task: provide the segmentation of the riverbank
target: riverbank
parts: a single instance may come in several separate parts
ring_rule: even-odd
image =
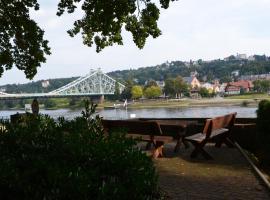
[[[145,108],[166,108],[197,107],[234,106],[257,107],[260,100],[265,99],[269,99],[270,101],[270,96],[266,94],[249,94],[245,95],[240,95],[236,96],[212,98],[192,99],[187,98],[179,99],[170,99],[164,100],[166,99],[148,100],[149,99],[129,102],[128,108],[144,109]],[[40,103],[40,108],[48,110],[68,109],[73,110],[83,109],[84,105],[83,103],[83,99],[78,99],[74,102],[70,102],[71,100],[67,98],[62,98],[58,99],[51,99],[44,102],[42,100]],[[119,102],[106,100],[102,103],[98,104],[98,109],[109,108],[113,108],[115,104],[123,104],[123,102]],[[13,108],[9,108],[5,107],[1,110],[24,110],[24,107],[18,105]]]
[[[160,100],[151,100],[135,101],[131,102],[128,106],[128,108],[134,108],[138,109],[143,108],[141,109],[148,108],[174,108],[179,107],[177,108],[186,107],[209,107],[214,106],[212,107],[219,106],[236,106],[253,107],[257,107],[259,101],[256,101],[252,99],[240,99],[220,98],[209,98],[204,99],[197,99],[199,100],[191,99],[180,99]],[[106,102],[98,105],[98,108],[106,108],[106,107],[110,108],[114,107],[112,102]]]

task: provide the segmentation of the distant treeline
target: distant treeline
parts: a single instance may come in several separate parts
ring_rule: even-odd
[[[197,78],[201,81],[207,81],[211,82],[215,79],[219,79],[221,83],[222,82],[227,82],[232,81],[232,71],[239,70],[239,75],[265,74],[270,72],[270,57],[254,55],[255,61],[250,61],[246,59],[240,60],[235,59],[232,55],[228,60],[221,60],[205,61],[199,60],[195,62],[185,62],[177,61],[167,62],[160,65],[150,67],[138,68],[140,69],[121,70],[115,71],[108,73],[108,75],[120,80],[132,80],[136,82],[141,85],[144,85],[146,81],[153,79],[157,81],[164,80],[170,78],[174,78],[178,76],[186,77],[190,76],[190,73],[195,71],[199,72]]]

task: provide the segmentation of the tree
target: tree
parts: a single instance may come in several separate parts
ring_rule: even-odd
[[[165,82],[164,91],[166,95],[174,96],[175,94],[174,79],[172,78],[168,78],[170,79],[166,79]]]
[[[221,83],[225,83],[232,82],[232,78],[229,76],[223,76],[220,80]]]
[[[115,88],[114,97],[112,97],[116,100],[119,100],[120,98],[120,91],[119,84],[117,81],[115,84]]]
[[[160,96],[162,92],[160,87],[158,86],[153,86],[146,88],[144,92],[144,96],[148,98],[156,98]]]
[[[146,88],[153,86],[158,86],[157,82],[156,81],[151,79],[152,80],[147,81],[147,83],[144,89],[148,89]]]
[[[177,76],[174,81],[174,86],[175,90],[174,88],[176,94],[181,94],[187,92],[188,88],[188,85],[186,84],[181,76]]]
[[[52,99],[45,99],[43,103],[44,103],[45,108],[53,108],[57,105],[55,101]]]
[[[206,89],[208,88],[200,88],[199,93],[201,96],[202,97],[210,97],[210,94],[208,90]]]
[[[254,55],[255,60],[258,61],[266,61],[267,59],[268,58],[264,55]]]
[[[125,30],[132,33],[134,42],[140,49],[144,47],[147,38],[151,36],[155,38],[161,35],[161,32],[157,25],[157,20],[158,22],[160,12],[155,0],[126,0],[118,1],[108,0],[104,1],[86,0],[61,0],[58,6],[58,10],[57,15],[60,16],[66,11],[69,13],[73,13],[77,8],[78,2],[82,2],[81,7],[84,13],[83,17],[74,22],[74,28],[68,31],[69,35],[72,37],[81,32],[83,39],[83,43],[89,46],[96,44],[96,51],[99,52],[104,48],[108,46],[112,46],[114,44],[123,45],[122,34],[122,28],[125,27]],[[158,0],[162,8],[167,9],[171,0]]]
[[[243,95],[245,92],[245,90],[242,86],[240,89],[240,95]]]
[[[29,12],[30,7],[35,9],[33,10],[39,10],[39,5],[36,0],[26,0],[22,1],[14,0],[1,0],[0,3],[0,78],[5,70],[9,70],[15,65],[18,69],[23,71],[28,79],[32,79],[37,72],[37,67],[41,67],[39,66],[46,61],[45,55],[50,55],[50,49],[48,46],[48,41],[43,39],[44,32],[37,24],[34,20],[30,19]]]
[[[77,103],[78,99],[75,97],[73,97],[69,99],[69,106],[75,106]]]
[[[131,91],[133,86],[134,86],[134,84],[132,80],[127,80],[126,82],[124,91],[121,93],[121,98],[124,99],[131,99],[132,95]]]
[[[137,99],[142,97],[143,93],[142,87],[137,85],[133,86],[131,91],[132,97],[133,99]]]
[[[114,44],[123,45],[122,33],[123,27],[128,31],[132,33],[134,42],[140,49],[144,47],[146,40],[149,36],[155,38],[161,35],[161,31],[158,27],[157,23],[160,13],[159,7],[166,9],[169,7],[169,3],[175,0],[159,0],[159,4],[154,0],[123,0],[119,1],[109,0],[98,1],[94,0],[59,0],[57,16],[63,15],[65,11],[72,14],[77,8],[81,4],[81,9],[84,13],[83,17],[75,21],[73,29],[67,31],[72,38],[81,31],[84,44],[88,46],[96,45],[96,51],[99,52],[106,47]],[[37,72],[37,68],[46,61],[45,56],[51,53],[48,45],[48,41],[43,38],[44,33],[34,20],[30,19],[29,12],[30,9],[39,10],[39,5],[36,0],[0,0],[0,78],[3,74],[4,70],[9,70],[15,65],[19,70],[23,70],[28,79],[32,79]]]
[[[254,86],[254,90],[256,90],[258,92],[268,92],[270,89],[270,80],[257,80],[253,82]]]

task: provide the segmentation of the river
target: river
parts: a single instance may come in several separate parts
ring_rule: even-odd
[[[210,118],[215,116],[222,115],[232,112],[237,112],[237,118],[256,118],[256,107],[250,107],[230,106],[226,107],[225,105],[221,107],[195,107],[173,108],[159,108],[137,109],[107,109],[97,110],[97,113],[101,116],[106,119],[125,119],[134,117],[139,118],[196,118],[205,117]],[[57,109],[59,110],[41,110],[40,112],[43,114],[47,114],[55,118],[60,117],[58,116],[63,116],[68,119],[71,119],[75,117],[80,115],[81,110]],[[24,110],[2,110],[0,113],[0,118],[9,118],[9,116],[18,112],[23,114]]]

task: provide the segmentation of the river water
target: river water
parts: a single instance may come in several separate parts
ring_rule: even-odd
[[[135,118],[133,117],[140,118],[198,118],[203,117],[210,118],[215,116],[222,115],[233,112],[237,112],[237,118],[256,118],[256,107],[251,107],[229,106],[227,107],[223,106],[221,107],[195,107],[173,108],[160,108],[138,109],[109,109],[97,110],[97,113],[101,116],[106,119],[122,119]],[[41,110],[40,112],[43,114],[48,114],[54,118],[58,118],[59,116],[63,116],[68,119],[71,119],[77,116],[81,116],[81,110],[57,109],[59,110]],[[0,113],[0,118],[9,118],[9,116],[18,112],[23,114],[24,110],[2,110]]]

